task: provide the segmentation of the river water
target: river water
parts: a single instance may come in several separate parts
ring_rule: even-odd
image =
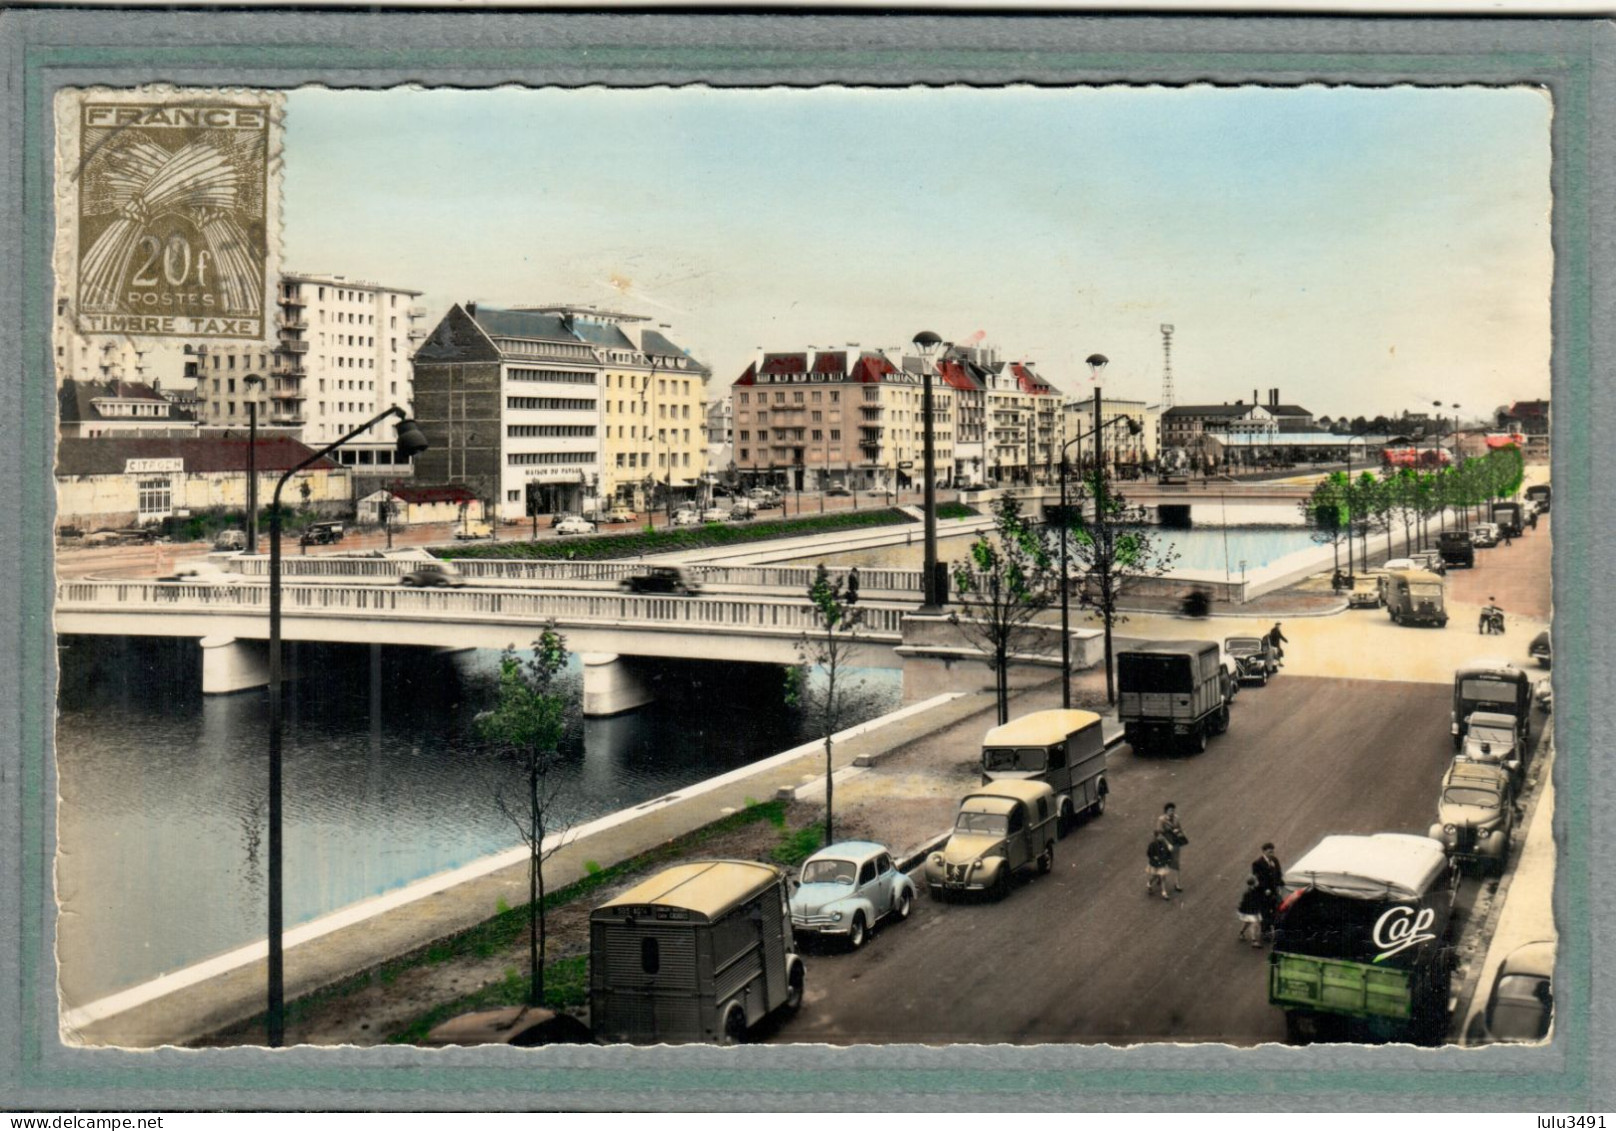
[[[73,1007],[263,937],[265,917],[264,857],[268,698],[262,691],[204,697],[194,640],[64,637],[57,737],[59,786],[58,923],[62,990]],[[306,645],[293,650],[302,679],[288,686],[284,735],[285,920],[288,927],[521,842],[497,798],[521,796],[519,772],[475,741],[472,720],[493,703],[499,654],[385,648],[375,669],[368,647]],[[762,665],[672,662],[662,669],[656,705],[613,718],[584,720],[577,709],[582,682],[575,659],[564,680],[575,705],[561,757],[562,805],[571,824],[605,815],[817,738],[783,700],[781,669]],[[864,690],[847,726],[896,708],[901,697],[898,671],[858,672]]]

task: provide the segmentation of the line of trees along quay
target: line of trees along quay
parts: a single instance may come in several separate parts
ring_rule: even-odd
[[[1336,569],[1340,568],[1340,546],[1346,545],[1348,574],[1355,572],[1355,540],[1357,569],[1367,568],[1370,535],[1385,534],[1387,555],[1391,557],[1396,534],[1401,529],[1405,551],[1428,544],[1433,520],[1445,531],[1450,511],[1459,527],[1467,529],[1472,521],[1485,521],[1490,503],[1514,497],[1524,481],[1524,459],[1518,447],[1511,444],[1453,466],[1424,471],[1405,467],[1385,475],[1366,470],[1354,477],[1339,471],[1326,476],[1299,505],[1316,541],[1336,547]]]

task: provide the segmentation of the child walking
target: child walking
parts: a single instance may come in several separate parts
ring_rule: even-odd
[[[1240,941],[1249,941],[1252,947],[1260,948],[1263,929],[1262,918],[1264,899],[1255,875],[1247,876],[1245,889],[1241,896],[1238,907],[1238,916],[1242,924],[1239,936]]]

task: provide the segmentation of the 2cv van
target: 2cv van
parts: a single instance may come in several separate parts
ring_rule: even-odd
[[[1049,710],[1032,713],[990,730],[983,739],[982,784],[1011,780],[1027,780],[1047,783],[1055,793],[1057,809],[1057,831],[1063,836],[1073,825],[1079,812],[1096,817],[1104,812],[1108,787],[1106,779],[1106,752],[1099,714],[1081,710]]]
[[[1448,621],[1444,598],[1444,588],[1442,578],[1425,570],[1406,569],[1396,570],[1384,575],[1383,592],[1390,619],[1398,625],[1423,624],[1445,627]]]
[[[930,895],[941,902],[963,892],[990,892],[1000,897],[1008,891],[1012,873],[1033,864],[1040,873],[1048,873],[1053,867],[1057,807],[1053,791],[1047,783],[1028,780],[998,780],[985,785],[962,800],[952,835],[942,849],[928,856],[924,869]]]
[[[672,865],[591,912],[589,993],[591,1029],[604,1043],[742,1043],[753,1026],[777,1010],[796,1011],[803,998],[804,966],[794,947],[785,871],[771,865],[747,861],[707,860]]]
[[[1530,680],[1524,671],[1501,659],[1483,660],[1458,668],[1455,673],[1453,706],[1450,721],[1450,732],[1455,751],[1462,746],[1471,715],[1479,711],[1513,716],[1523,755],[1530,737],[1530,708],[1532,692]]]

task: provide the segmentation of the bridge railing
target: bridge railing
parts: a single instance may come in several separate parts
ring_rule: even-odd
[[[456,566],[470,579],[492,582],[574,581],[617,582],[643,571],[645,564],[637,561],[564,561],[508,559],[455,559]],[[396,579],[411,571],[420,559],[396,558],[349,558],[323,555],[318,557],[282,559],[282,576],[291,580],[298,577]],[[751,585],[786,591],[805,592],[815,573],[814,566],[717,566],[695,565],[685,568],[707,585]],[[918,594],[922,592],[921,570],[860,567],[861,592],[896,592]],[[260,556],[230,559],[229,567],[245,576],[268,577],[268,559]],[[832,569],[833,576],[846,576],[846,568]]]
[[[433,589],[326,585],[282,585],[283,615],[426,618],[448,620],[510,620],[534,626],[554,619],[558,624],[633,626],[651,625],[792,635],[816,628],[814,613],[806,598],[801,604],[736,596],[684,597],[606,593],[559,593],[545,590]],[[261,586],[195,585],[133,581],[68,580],[57,583],[57,607],[59,611],[87,612],[172,611],[268,614],[268,588]],[[901,639],[903,608],[865,607],[863,635],[872,641],[889,642]]]

